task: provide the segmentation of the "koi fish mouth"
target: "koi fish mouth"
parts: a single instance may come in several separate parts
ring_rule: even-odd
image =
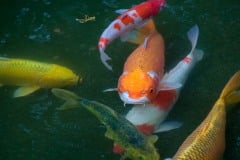
[[[121,92],[123,93],[119,93],[120,99],[126,104],[143,104],[149,101],[149,99],[148,98],[144,96],[139,98],[134,99],[129,97],[129,96],[128,92]]]

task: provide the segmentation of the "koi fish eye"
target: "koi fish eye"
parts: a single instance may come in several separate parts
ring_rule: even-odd
[[[151,95],[154,91],[154,89],[152,88],[150,88],[149,93],[151,93]]]

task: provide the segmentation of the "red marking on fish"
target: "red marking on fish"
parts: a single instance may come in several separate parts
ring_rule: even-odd
[[[152,104],[156,106],[156,107],[164,110],[168,110],[171,105],[176,98],[177,98],[177,94],[176,90],[172,89],[174,90],[169,90],[159,91],[159,93],[158,93],[156,98],[152,101]]]
[[[115,143],[114,142],[113,148],[113,152],[116,154],[120,154],[124,153],[124,148],[123,148],[117,144]]]
[[[99,48],[101,48],[105,46],[109,43],[109,39],[105,38],[101,37],[103,38],[100,38],[99,42],[98,46],[99,44]]]
[[[151,135],[154,131],[154,126],[153,125],[143,124],[142,125],[138,125],[136,126],[139,130],[140,131],[144,134],[147,135]]]
[[[123,24],[125,25],[134,24],[134,18],[133,18],[128,15],[123,16],[121,19],[120,19]]]
[[[190,57],[186,57],[182,60],[186,63],[190,63],[192,59]]]
[[[114,29],[119,30],[120,32],[121,28],[121,27],[119,23],[115,23],[114,25]]]

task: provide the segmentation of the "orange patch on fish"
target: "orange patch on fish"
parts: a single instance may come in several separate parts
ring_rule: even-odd
[[[121,27],[119,23],[115,23],[113,27],[115,27],[113,28],[120,31],[121,29]]]
[[[152,84],[153,78],[151,78],[145,71],[144,73],[141,69],[137,69],[131,72],[126,73],[128,74],[124,74],[120,77],[119,81],[121,81],[119,88],[120,92],[130,91],[134,91],[130,93],[129,92],[129,97],[133,98],[137,98],[141,97],[145,95],[147,95],[148,91],[147,89],[151,88],[153,86],[149,86],[149,84]],[[144,90],[145,89],[147,90]]]
[[[129,15],[126,15],[120,19],[123,24],[126,25],[130,24],[134,24],[134,18],[130,17]]]

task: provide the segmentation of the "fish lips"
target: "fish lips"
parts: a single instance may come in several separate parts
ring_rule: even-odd
[[[136,99],[130,98],[129,94],[126,90],[125,92],[119,93],[120,99],[126,104],[143,104],[149,101],[149,99],[148,98],[144,96]]]

